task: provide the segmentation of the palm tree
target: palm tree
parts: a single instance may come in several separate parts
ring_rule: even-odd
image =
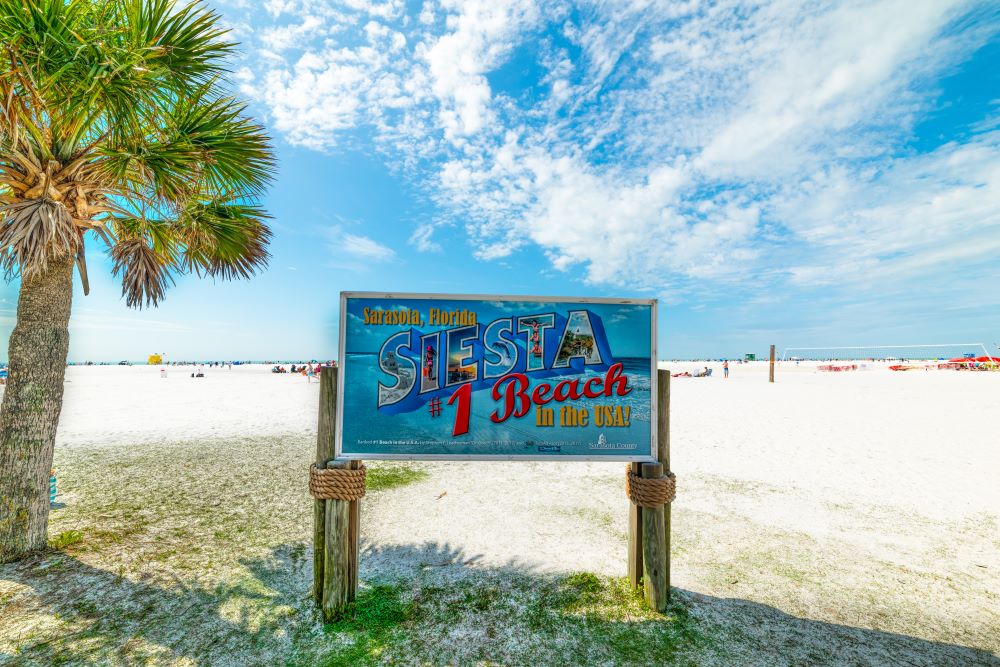
[[[225,92],[226,60],[236,45],[226,40],[218,15],[195,2],[181,7],[172,0],[0,0],[0,266],[9,278],[20,276],[17,322],[9,341],[9,375],[0,415],[0,563],[45,546],[48,514],[47,484],[63,393],[75,266],[85,294],[89,293],[84,247],[91,240],[107,245],[115,275],[121,275],[123,298],[130,307],[155,306],[176,274],[190,273],[220,279],[246,278],[267,264],[270,231],[259,201],[276,165],[263,127],[244,115],[244,106]]]

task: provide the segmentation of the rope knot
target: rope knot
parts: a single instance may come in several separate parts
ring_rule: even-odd
[[[358,500],[365,495],[365,487],[366,469],[363,463],[358,469],[328,468],[318,468],[315,463],[310,466],[309,489],[311,495],[317,499],[327,499],[351,501]]]
[[[664,476],[657,478],[644,478],[633,472],[630,465],[626,465],[626,494],[631,502],[639,507],[655,508],[671,502],[676,498],[676,476],[671,472],[667,472]]]

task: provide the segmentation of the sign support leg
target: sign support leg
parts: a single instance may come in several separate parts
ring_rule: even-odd
[[[337,368],[322,367],[320,375],[319,417],[317,435],[316,466],[324,469],[328,461],[334,457],[334,433],[336,418]],[[314,498],[314,580],[313,591],[315,602],[321,605],[323,598],[323,588],[325,559],[326,501]]]
[[[356,598],[359,581],[358,573],[359,569],[359,546],[360,524],[360,500],[349,501],[348,532],[348,546],[349,550],[348,573],[348,602],[353,602]],[[361,460],[351,460],[348,467],[353,470],[360,469],[363,463]]]
[[[631,588],[635,591],[639,591],[642,585],[643,567],[642,532],[642,508],[634,503],[629,502],[628,565],[628,575]],[[632,473],[641,474],[640,463],[631,463]]]
[[[648,607],[661,612],[666,610],[669,593],[669,555],[667,551],[668,541],[665,518],[665,504],[657,507],[642,507],[643,590]],[[663,464],[657,463],[642,463],[642,478],[663,478]]]
[[[670,401],[671,375],[669,370],[657,369],[657,404],[658,408],[657,423],[657,458],[662,467],[662,473],[669,475],[671,471],[670,464]],[[671,572],[671,502],[663,506],[664,520],[663,544],[665,579],[664,587],[665,593],[665,602],[670,600]]]
[[[346,610],[348,604],[355,600],[358,583],[360,509],[358,500],[316,499],[314,503],[314,600],[321,606],[325,622],[330,622]],[[358,470],[363,465],[360,460],[334,459],[335,445],[337,368],[323,367],[320,374],[320,398],[316,466],[322,468]]]
[[[326,499],[325,549],[322,610],[325,622],[331,622],[346,610],[348,604],[354,600],[356,591],[352,586],[352,560],[356,563],[356,553],[351,542],[350,527],[351,501]],[[349,469],[350,463],[347,459],[334,459],[327,464],[329,468]],[[356,585],[356,574],[353,581]]]
[[[670,538],[671,520],[670,503],[654,507],[642,507],[632,502],[629,511],[629,527],[628,566],[630,586],[634,590],[643,590],[647,604],[658,611],[665,611],[670,598]],[[668,370],[658,370],[657,383],[657,463],[631,463],[631,471],[647,479],[660,479],[670,470],[669,437],[670,375]]]

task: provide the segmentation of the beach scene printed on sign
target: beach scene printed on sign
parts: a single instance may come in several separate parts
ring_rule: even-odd
[[[474,457],[581,457],[614,460],[650,459],[652,448],[651,405],[654,303],[601,300],[550,301],[485,298],[465,299],[410,295],[387,297],[348,294],[343,296],[340,454],[367,458]]]

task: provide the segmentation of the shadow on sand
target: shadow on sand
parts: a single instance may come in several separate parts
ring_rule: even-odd
[[[571,613],[558,605],[546,610],[547,596],[565,583],[566,577],[537,573],[522,565],[483,566],[479,558],[445,544],[364,546],[364,590],[359,605],[386,603],[365,597],[365,591],[391,589],[404,611],[380,642],[360,642],[350,635],[367,632],[367,617],[381,623],[390,616],[359,614],[354,625],[324,627],[311,598],[311,548],[300,543],[280,545],[260,559],[244,560],[226,573],[211,571],[180,576],[165,568],[152,568],[148,577],[121,576],[60,552],[0,566],[0,664],[140,664],[182,661],[208,665],[335,664],[447,664],[492,660],[499,664],[582,664],[591,648],[566,649],[568,637],[541,630],[517,609],[542,609],[553,628]],[[762,604],[674,590],[697,633],[669,635],[686,645],[652,655],[616,653],[613,646],[603,655],[607,664],[857,665],[1000,665],[996,657],[984,651],[895,634],[799,618]],[[464,633],[462,652],[415,653],[411,633],[444,637],[451,623],[500,623],[507,634],[520,635],[521,653],[511,653],[487,631]],[[615,641],[629,642],[634,631],[672,633],[670,617],[656,619],[578,620],[584,636],[573,640],[586,643],[590,629]],[[479,592],[496,589],[498,582],[530,599],[508,604]]]

